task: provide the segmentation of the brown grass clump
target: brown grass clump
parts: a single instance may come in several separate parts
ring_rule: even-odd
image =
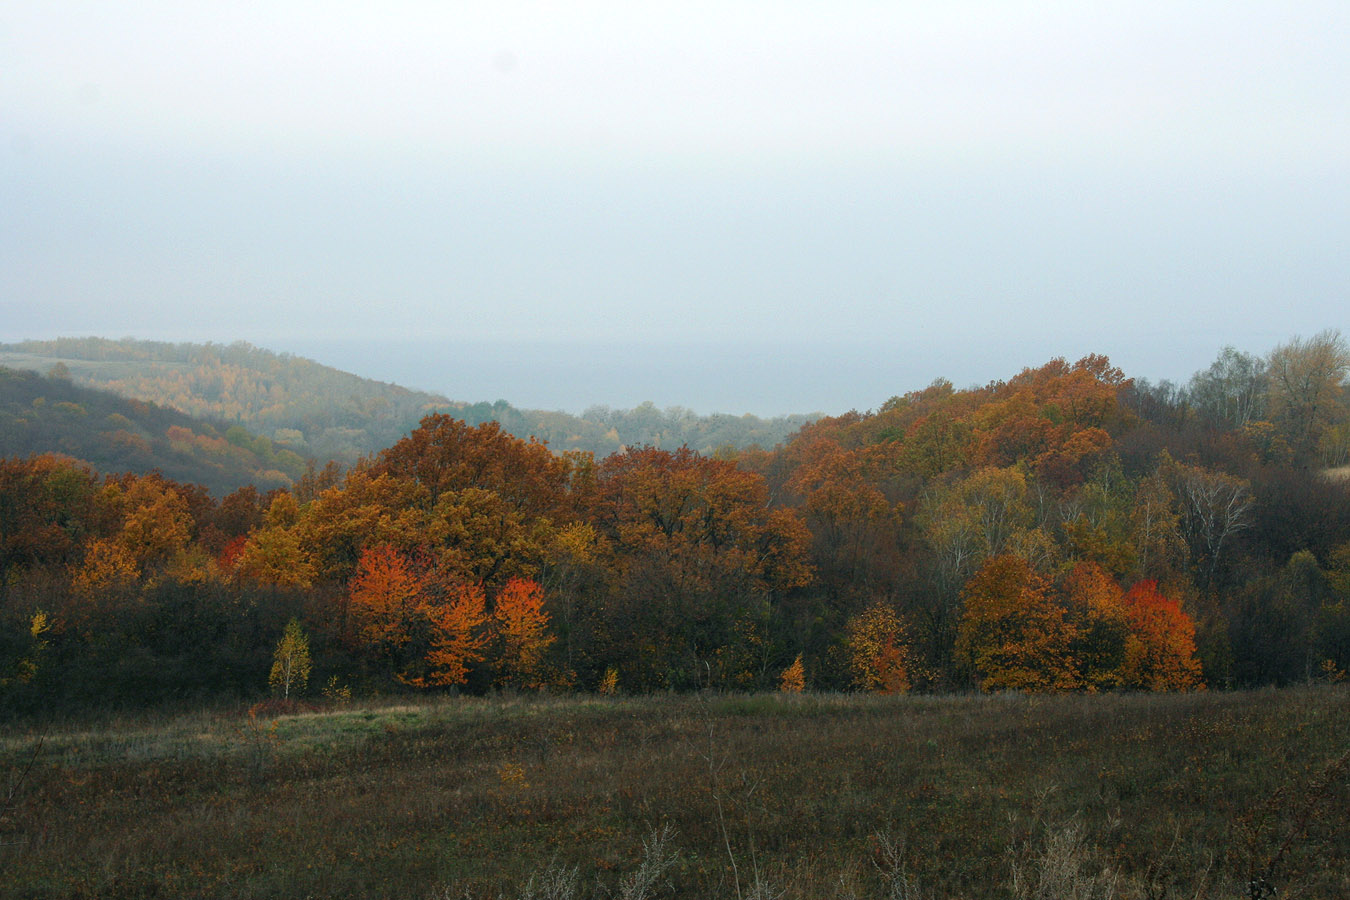
[[[274,716],[266,709],[70,722],[36,733],[0,730],[0,786],[16,784],[0,825],[0,897],[326,897],[473,898],[572,897],[995,898],[1073,897],[1107,899],[1245,897],[1251,872],[1260,870],[1280,892],[1318,900],[1350,896],[1349,778],[1335,764],[1350,747],[1349,688],[1344,684],[1234,694],[1056,696],[894,696],[793,694],[575,698],[447,698],[411,704],[376,703]]]

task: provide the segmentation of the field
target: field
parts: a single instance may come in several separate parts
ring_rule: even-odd
[[[372,703],[280,714],[278,708],[152,714],[0,729],[0,894],[6,897],[330,897],[469,898],[665,897],[730,898],[1201,898],[1274,896],[1248,883],[1266,881],[1283,896],[1350,897],[1350,688],[1337,684],[1280,691],[1175,695],[1025,696],[700,695],[631,698],[447,697],[414,704]]]

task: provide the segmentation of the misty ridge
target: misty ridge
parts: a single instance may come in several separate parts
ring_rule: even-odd
[[[408,434],[427,414],[448,413],[472,426],[493,421],[518,438],[541,441],[556,453],[583,451],[600,458],[631,446],[686,447],[703,455],[775,448],[827,413],[815,411],[765,417],[752,414],[700,413],[676,402],[660,406],[648,398],[629,408],[585,401],[593,396],[638,396],[648,388],[672,400],[681,389],[708,398],[703,382],[731,386],[724,397],[754,396],[756,377],[773,384],[780,405],[789,407],[794,383],[782,373],[791,370],[803,382],[821,383],[822,364],[798,364],[796,357],[809,355],[800,347],[782,348],[789,359],[777,359],[766,346],[666,345],[658,350],[631,345],[465,343],[448,349],[442,342],[314,340],[300,345],[351,364],[352,369],[399,377],[403,384],[366,377],[287,351],[278,352],[238,340],[229,344],[69,337],[0,344],[0,366],[58,377],[63,382],[148,403],[200,420],[204,447],[226,438],[244,455],[258,485],[287,484],[303,470],[303,459],[319,465],[331,460],[343,466],[377,453]],[[1267,365],[1273,358],[1225,346],[1211,365],[1181,382],[1132,377],[1130,393],[1143,408],[1162,406],[1242,429],[1267,417],[1266,396],[1291,376]],[[1309,339],[1295,338],[1291,345],[1325,358],[1308,361],[1335,390],[1307,403],[1328,407],[1300,427],[1317,433],[1318,456],[1328,468],[1345,465],[1349,442],[1336,360],[1345,344],[1338,331],[1327,330]],[[834,380],[816,398],[857,395],[857,383],[886,384],[886,372],[865,346],[849,360],[838,347],[819,347]],[[579,413],[521,406],[506,399],[472,402],[402,385],[448,380],[463,383],[468,394],[488,384],[558,401],[568,396]],[[832,415],[857,415],[859,409],[883,411],[907,397],[893,387],[884,403],[835,405]],[[238,473],[226,476],[217,460],[203,482],[234,488],[250,481]],[[137,448],[164,437],[165,425],[157,424],[121,442]],[[914,371],[912,359],[905,370],[910,384],[952,386],[947,378]],[[20,447],[18,432],[10,436],[11,452],[43,451],[42,439],[28,437]],[[94,451],[101,468],[116,460]],[[181,463],[169,462],[166,470],[186,474]],[[148,456],[128,470],[147,470]],[[493,379],[493,371],[511,372],[510,379]],[[964,367],[948,357],[947,366]]]
[[[80,386],[105,390],[222,425],[221,432],[237,426],[298,457],[349,464],[395,443],[429,413],[446,412],[473,425],[495,420],[510,434],[546,442],[554,452],[585,451],[601,457],[627,446],[688,447],[702,453],[776,446],[820,414],[762,418],[754,415],[698,414],[682,406],[659,408],[649,400],[627,410],[596,404],[575,415],[563,412],[520,408],[505,400],[471,403],[351,374],[290,353],[278,353],[241,342],[226,345],[78,338],[0,344],[0,365],[49,375],[54,369]],[[277,469],[294,470],[294,455]]]

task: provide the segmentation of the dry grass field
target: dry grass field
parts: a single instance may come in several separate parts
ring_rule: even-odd
[[[441,698],[413,704],[377,703],[299,712],[228,710],[134,716],[0,729],[0,894],[5,897],[568,898],[610,897],[771,898],[1236,898],[1297,896],[1330,900],[1350,897],[1350,687],[1335,685],[1276,691],[1176,695],[1000,696],[719,695],[624,698]]]

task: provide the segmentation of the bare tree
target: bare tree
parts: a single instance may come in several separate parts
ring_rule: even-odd
[[[1267,366],[1265,360],[1227,346],[1208,369],[1193,376],[1189,386],[1189,398],[1192,405],[1210,420],[1232,428],[1241,428],[1250,422],[1264,418],[1267,397]]]
[[[1325,330],[1308,339],[1295,338],[1272,351],[1269,360],[1269,400],[1274,419],[1284,428],[1292,446],[1302,459],[1307,459],[1315,448],[1323,429],[1345,412],[1345,379],[1350,370],[1350,349],[1338,330]]]
[[[1227,474],[1177,464],[1175,468],[1177,491],[1183,506],[1184,529],[1191,544],[1206,560],[1206,578],[1211,581],[1216,572],[1223,548],[1233,536],[1251,525],[1249,514],[1254,501],[1246,481]]]

